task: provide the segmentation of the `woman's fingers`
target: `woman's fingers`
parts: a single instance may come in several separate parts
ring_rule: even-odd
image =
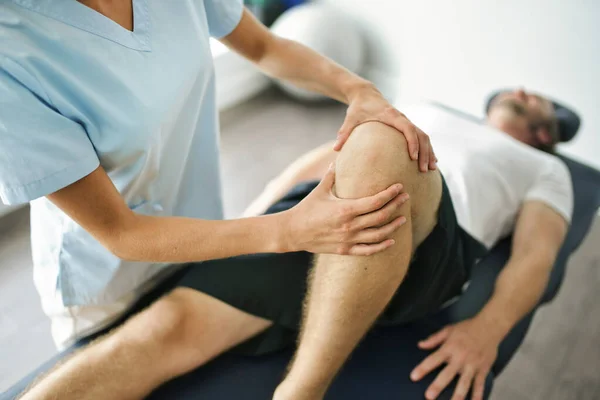
[[[334,145],[333,151],[340,151],[345,143],[348,139],[352,131],[358,122],[347,117],[344,122],[337,135],[337,139]]]
[[[398,112],[395,116],[393,123],[391,125],[404,135],[408,145],[409,154],[412,160],[418,160],[420,155],[420,150],[419,129],[413,124],[402,114]]]
[[[372,228],[360,231],[352,241],[356,243],[347,252],[348,255],[354,255],[367,256],[375,254],[385,250],[395,244],[395,241],[389,237],[401,226],[406,223],[406,219],[404,216],[400,216],[384,226],[377,228]],[[340,254],[346,254],[346,251],[341,251]]]
[[[419,154],[419,161],[418,159],[419,167],[421,172],[427,172],[429,168],[431,147],[428,136],[423,133],[420,137]]]
[[[356,217],[352,225],[358,229],[366,229],[381,226],[388,222],[400,207],[410,199],[408,193],[402,193],[390,201],[382,208],[374,212]]]
[[[399,184],[394,184],[374,195],[354,200],[350,200],[353,204],[351,209],[355,216],[371,213],[382,208],[399,194],[401,193],[403,186]]]
[[[395,242],[392,238],[383,242],[374,244],[357,244],[351,247],[347,255],[362,256],[369,256],[378,253],[387,249],[395,244]]]
[[[437,169],[437,157],[436,157],[432,146],[431,148],[430,146],[429,168],[430,170],[434,170]]]
[[[379,243],[387,239],[401,226],[407,222],[406,217],[400,216],[383,226],[377,228],[373,228],[365,229],[361,231],[357,234],[355,238],[356,242],[363,244],[368,244]]]
[[[319,190],[327,193],[331,193],[333,186],[335,182],[335,164],[333,163],[332,162],[329,166],[328,170],[315,190]]]

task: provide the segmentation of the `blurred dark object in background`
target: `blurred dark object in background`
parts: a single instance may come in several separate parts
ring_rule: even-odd
[[[243,0],[246,6],[261,22],[267,26],[271,26],[276,19],[286,10],[295,6],[308,2],[308,0]]]

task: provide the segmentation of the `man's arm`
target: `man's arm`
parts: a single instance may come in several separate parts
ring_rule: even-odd
[[[568,229],[568,224],[562,216],[544,203],[539,201],[530,201],[525,203],[518,219],[513,239],[511,256],[507,264],[497,279],[493,295],[486,305],[475,318],[485,321],[490,327],[489,334],[495,334],[502,340],[518,322],[536,306],[548,284],[549,276]]]
[[[552,208],[540,201],[528,201],[523,206],[517,221],[510,259],[497,279],[494,292],[489,301],[475,317],[447,327],[419,343],[420,348],[428,350],[440,347],[419,364],[411,373],[411,379],[419,380],[444,364],[446,365],[426,391],[426,399],[436,399],[458,374],[460,376],[452,400],[464,400],[472,387],[472,400],[483,399],[485,380],[497,356],[498,346],[514,326],[537,305],[547,285],[551,271],[566,234],[568,225],[564,218]]]
[[[435,156],[430,144],[429,137],[413,124],[401,113],[389,104],[373,84],[307,47],[299,43],[276,36],[255,18],[248,10],[244,10],[241,21],[233,31],[221,40],[225,45],[253,62],[266,74],[275,78],[288,81],[300,87],[321,93],[349,105],[346,119],[338,134],[338,139],[334,147],[337,151],[341,148],[355,127],[367,121],[378,121],[395,128],[405,136],[408,143],[411,159],[418,160],[421,170],[436,169]]]

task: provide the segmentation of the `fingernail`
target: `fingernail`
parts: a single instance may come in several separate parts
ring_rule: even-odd
[[[413,381],[417,380],[418,376],[417,374],[413,372],[410,376],[411,380],[413,380]]]
[[[330,163],[329,168],[330,172],[332,170],[334,170],[334,163],[332,163],[334,162]]]
[[[426,398],[430,400],[433,400],[435,397],[435,393],[431,392],[427,392],[426,394]]]
[[[405,224],[407,220],[406,217],[403,216],[399,218],[399,222],[401,226],[402,225]]]
[[[415,160],[418,156],[418,152],[416,151],[414,151],[412,155],[412,156]]]

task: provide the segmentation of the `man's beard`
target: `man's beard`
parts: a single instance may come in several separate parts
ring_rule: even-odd
[[[503,118],[506,120],[515,122],[521,119],[525,119],[527,122],[528,128],[532,133],[532,135],[534,142],[529,144],[540,150],[553,154],[555,142],[547,144],[541,143],[533,133],[538,128],[539,121],[534,120],[528,112],[526,106],[517,100],[512,98],[507,98],[500,100],[494,104],[494,108],[498,111],[502,113]]]

